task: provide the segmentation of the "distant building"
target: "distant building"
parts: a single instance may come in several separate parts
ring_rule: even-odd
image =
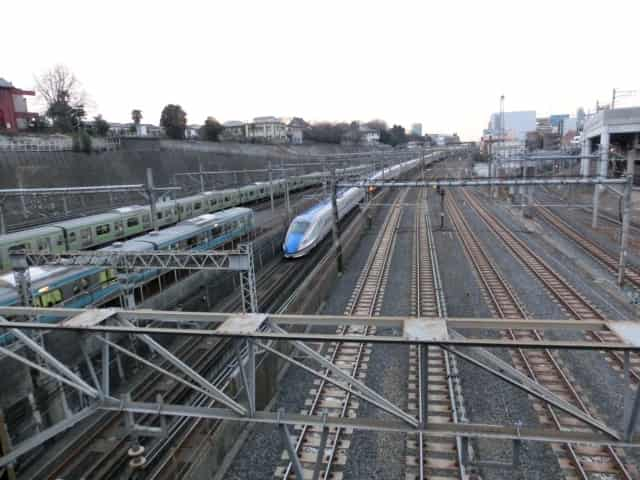
[[[191,125],[187,125],[185,128],[185,139],[198,139],[200,135],[200,131],[201,125],[197,125],[193,124]]]
[[[15,131],[28,129],[30,119],[37,117],[37,114],[28,112],[25,96],[34,96],[36,92],[18,89],[9,82],[0,77],[0,131],[17,132]]]
[[[109,134],[111,136],[138,137],[152,137],[157,138],[165,136],[165,132],[162,127],[150,124],[136,124],[131,122],[127,123],[121,123],[114,122],[110,123]]]
[[[411,135],[420,136],[422,136],[422,124],[420,123],[414,123],[411,125],[411,129],[410,131]]]
[[[439,134],[433,133],[435,134],[428,134],[431,139],[433,144],[437,146],[445,146],[461,142],[459,138],[456,134],[451,135],[449,134]]]
[[[245,135],[248,141],[259,143],[287,143],[287,128],[286,124],[276,117],[270,116],[265,116],[263,117],[255,117],[253,121],[245,125]]]
[[[518,141],[524,144],[527,132],[536,130],[536,111],[515,111],[513,112],[504,112],[504,125],[501,125],[502,117],[500,113],[493,113],[490,118],[489,129],[485,132],[485,136],[490,136],[494,139],[501,137],[504,131],[505,140]]]
[[[368,144],[374,144],[379,143],[380,139],[380,134],[378,130],[367,127],[363,125],[360,125],[359,129],[361,136],[361,143]]]
[[[287,124],[281,119],[271,116],[265,116],[263,117],[255,117],[252,122],[232,121],[223,122],[223,130],[220,136],[221,141],[236,142],[269,143],[277,144],[284,143],[299,144],[303,143],[304,129],[309,126],[302,118],[295,117]]]
[[[228,121],[223,123],[223,130],[220,136],[220,141],[241,142],[246,139],[245,130],[245,123],[241,121],[237,121]]]
[[[294,144],[302,144],[304,137],[304,130],[310,126],[302,119],[298,117],[294,117],[287,125],[287,136],[289,143]]]

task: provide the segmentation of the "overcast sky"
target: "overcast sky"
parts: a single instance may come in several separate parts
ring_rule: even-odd
[[[68,66],[82,82],[98,111],[109,121],[129,122],[131,108],[141,108],[145,122],[157,124],[163,105],[177,102],[187,111],[189,123],[201,123],[209,115],[225,120],[246,120],[258,115],[301,116],[308,120],[368,120],[375,117],[406,126],[419,121],[427,133],[458,133],[465,139],[478,139],[504,92],[506,111],[535,109],[539,115],[574,112],[579,105],[592,110],[596,102],[609,103],[612,88],[640,89],[639,0],[470,1],[334,0],[310,1],[247,0],[235,1],[94,1],[39,0],[2,3],[3,24],[0,75],[21,88],[33,88],[35,76],[59,62]]]

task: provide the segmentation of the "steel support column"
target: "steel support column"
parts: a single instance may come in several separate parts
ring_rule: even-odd
[[[279,424],[278,427],[287,452],[295,474],[297,480],[304,480],[304,476],[302,466],[296,452],[295,446],[293,444],[289,430],[287,424]],[[283,411],[282,409],[278,411],[278,417]]]
[[[631,221],[631,205],[632,199],[633,177],[632,175],[627,175],[627,181],[622,199],[622,207],[623,211],[622,215],[621,238],[617,282],[621,287],[624,283],[624,275],[627,257],[627,249],[628,245],[629,229]]]

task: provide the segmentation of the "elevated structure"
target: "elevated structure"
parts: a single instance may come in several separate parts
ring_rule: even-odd
[[[443,318],[320,316],[255,314],[250,315],[119,309],[85,310],[76,309],[4,307],[0,309],[0,328],[16,336],[40,363],[36,363],[22,351],[0,346],[0,352],[63,383],[85,398],[84,406],[58,423],[37,433],[27,440],[14,446],[0,458],[0,467],[10,465],[26,453],[98,411],[121,412],[128,416],[127,431],[134,446],[139,436],[167,435],[164,420],[159,428],[135,424],[135,414],[156,415],[161,418],[190,417],[271,424],[284,429],[297,425],[311,425],[320,429],[347,428],[374,431],[390,431],[462,439],[467,445],[468,439],[499,439],[517,442],[584,443],[614,447],[640,448],[640,436],[634,433],[640,411],[640,393],[631,389],[629,368],[640,352],[640,327],[634,322],[552,320],[511,320]],[[466,422],[440,423],[428,420],[421,422],[398,405],[329,361],[306,342],[344,342],[344,336],[336,333],[302,333],[285,330],[285,326],[332,327],[354,324],[390,328],[387,335],[349,336],[349,342],[436,346],[538,399],[545,404],[574,418],[583,428],[561,431],[545,426],[490,425]],[[624,355],[625,391],[625,422],[622,428],[610,425],[586,413],[520,372],[486,348],[567,349],[620,352]],[[34,331],[53,331],[78,336],[88,350],[90,343],[101,345],[102,362],[108,362],[112,351],[132,357],[163,375],[181,383],[215,401],[215,406],[197,406],[181,403],[165,403],[161,396],[154,402],[133,401],[127,393],[118,398],[113,397],[108,368],[98,374],[89,355],[84,360],[90,375],[85,379],[72,367],[46,350],[46,344],[35,343],[28,334]],[[313,376],[325,380],[388,414],[384,419],[378,415],[347,418],[255,409],[256,351],[272,354]],[[162,346],[154,337],[159,335],[207,337],[230,342],[235,348],[238,368],[236,373],[244,388],[239,398],[232,398]],[[583,330],[608,331],[615,340],[605,342],[578,340],[550,340],[544,335],[540,341],[521,339],[508,340],[496,338],[490,333],[504,328],[546,331],[559,330],[578,332]],[[172,367],[173,372],[142,356],[115,340],[123,334],[145,344]],[[57,317],[58,323],[9,321],[15,318],[33,318],[40,315]],[[303,363],[293,354],[280,348],[283,343],[309,359]],[[466,336],[459,333],[460,329],[487,334]],[[429,375],[425,372],[423,388],[428,387]],[[324,452],[320,449],[316,461],[322,461]],[[286,442],[291,442],[290,435],[282,435]]]
[[[0,77],[0,131],[14,132],[28,128],[28,123],[30,119],[37,116],[37,114],[28,112],[25,96],[34,96],[36,92],[29,90],[23,90],[15,87],[9,82]]]
[[[636,185],[640,184],[640,177],[636,176],[636,164],[640,162],[640,107],[602,110],[586,118],[584,124],[582,139],[581,152],[583,156],[581,163],[581,175],[586,176],[595,174],[601,177],[606,177],[615,174],[611,159],[614,151],[619,157],[624,159],[622,168],[629,175],[633,177]],[[598,187],[594,188],[592,225],[595,229],[598,223],[599,205],[602,188]],[[600,158],[596,160],[595,173],[592,168],[590,158],[595,149],[599,150]]]

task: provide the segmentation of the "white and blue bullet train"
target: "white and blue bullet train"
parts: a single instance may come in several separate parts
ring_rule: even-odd
[[[298,258],[306,255],[328,235],[332,228],[332,208],[330,199],[327,199],[294,218],[287,231],[283,245],[284,258]],[[365,197],[365,187],[353,187],[337,192],[338,217],[341,219],[354,209]],[[370,176],[368,180],[379,180],[394,179],[416,167],[421,159],[413,159],[381,170]]]

